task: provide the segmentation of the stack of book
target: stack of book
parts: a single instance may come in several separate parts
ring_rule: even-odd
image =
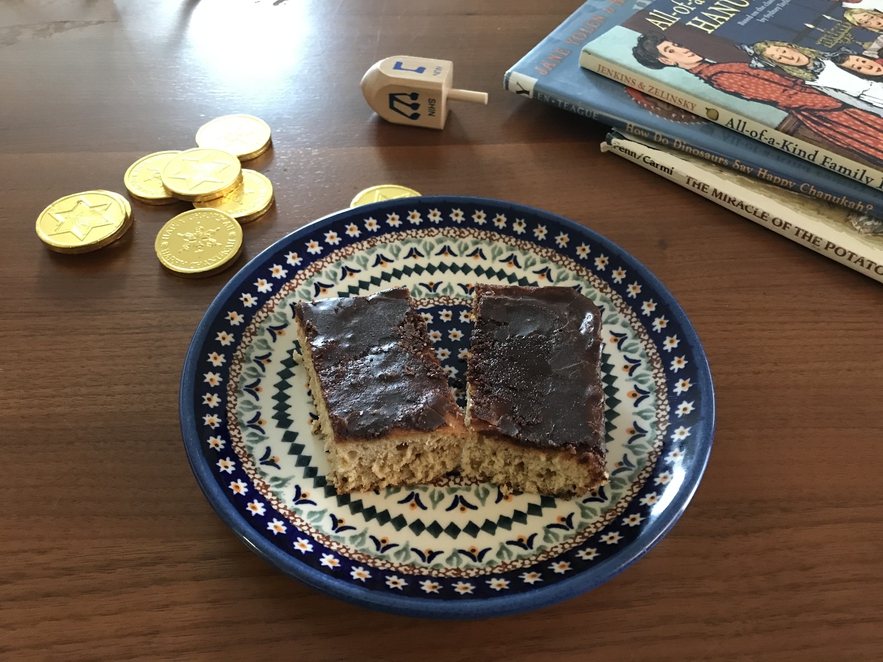
[[[612,129],[601,149],[635,162],[811,249],[883,283],[883,58],[883,0],[798,0],[637,0],[631,7],[622,0],[589,0],[505,74],[504,87],[512,93],[546,102],[605,124]]]

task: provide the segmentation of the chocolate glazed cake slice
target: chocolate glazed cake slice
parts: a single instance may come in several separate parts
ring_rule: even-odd
[[[430,346],[425,320],[415,311],[407,288],[395,288],[364,297],[327,299],[315,302],[299,302],[295,309],[299,338],[331,470],[328,479],[340,493],[430,482],[457,467],[466,430],[462,415],[448,385],[446,375]]]
[[[519,491],[566,497],[578,496],[608,481],[606,469],[604,398],[600,369],[600,311],[589,299],[569,287],[511,287],[478,284],[475,288],[473,303],[474,326],[467,372],[467,425],[474,433],[464,445],[460,471],[466,476],[498,484],[505,491]]]

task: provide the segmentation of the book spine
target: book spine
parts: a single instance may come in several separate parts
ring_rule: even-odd
[[[870,200],[848,195],[832,187],[825,178],[809,178],[813,171],[804,167],[805,179],[796,178],[795,173],[778,169],[775,164],[765,164],[743,157],[738,158],[705,145],[697,145],[661,131],[606,113],[601,112],[582,102],[550,91],[537,83],[530,88],[531,98],[588,118],[638,138],[668,147],[730,169],[740,174],[754,177],[763,182],[778,186],[788,191],[799,192],[810,197],[840,205],[851,210],[878,218],[883,218],[883,205],[878,210]],[[511,82],[519,79],[515,72],[510,72],[504,83],[506,90],[519,95],[518,88]],[[528,89],[522,85],[521,90]]]
[[[819,147],[728,110],[723,107],[660,82],[646,75],[608,61],[584,49],[580,55],[580,67],[612,79],[698,115],[746,136],[770,145],[787,153],[876,189],[883,189],[883,172],[858,163],[843,156]]]
[[[788,191],[841,206],[847,209],[876,218],[883,218],[883,206],[879,210],[869,200],[846,194],[842,191],[831,187],[829,181],[822,179],[808,179],[812,169],[803,167],[805,178],[795,177],[795,173],[777,169],[775,165],[763,165],[758,162],[744,158],[735,158],[730,155],[702,146],[692,144],[682,139],[656,131],[651,132],[635,125],[631,124],[621,130],[636,137],[691,156],[703,159],[718,166],[725,167],[740,175],[752,177],[763,183],[773,185]]]
[[[725,179],[667,152],[660,151],[638,142],[610,135],[601,146],[602,152],[612,152],[692,191],[766,228],[878,281],[883,283],[883,248],[870,247],[849,233],[836,230],[832,226],[804,213],[800,209],[741,186],[736,182]]]

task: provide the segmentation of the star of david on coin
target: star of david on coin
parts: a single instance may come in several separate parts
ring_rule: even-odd
[[[91,205],[84,198],[79,197],[70,209],[64,211],[50,212],[51,216],[57,220],[58,224],[53,232],[49,233],[50,236],[56,236],[70,232],[83,242],[92,230],[110,225],[115,225],[114,221],[105,215],[112,203],[109,202]]]
[[[52,203],[38,216],[35,229],[39,238],[52,250],[65,253],[81,253],[93,251],[115,241],[124,235],[132,225],[131,207],[123,197],[111,191],[95,190],[65,196]]]
[[[252,130],[238,131],[229,130],[219,136],[220,140],[228,144],[247,147],[257,139],[258,133]]]
[[[205,202],[195,202],[194,206],[198,208],[210,208],[222,210],[230,214],[241,223],[247,223],[258,218],[268,211],[272,205],[274,200],[273,185],[267,177],[253,170],[243,168],[242,175],[242,184],[224,197]]]
[[[235,188],[241,183],[241,166],[239,160],[230,153],[215,149],[195,148],[173,156],[162,170],[162,185],[176,197],[190,201],[203,201],[221,197]]]

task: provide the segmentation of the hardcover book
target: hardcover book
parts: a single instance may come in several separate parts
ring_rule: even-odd
[[[590,118],[608,126],[709,161],[721,166],[783,188],[843,206],[875,218],[883,218],[883,191],[876,191],[845,177],[821,168],[808,168],[805,162],[789,154],[725,128],[671,104],[582,68],[578,64],[581,48],[589,38],[635,10],[629,6],[610,0],[588,0],[505,73],[504,88],[517,95],[538,100]]]
[[[602,144],[602,151],[616,154],[674,182],[742,216],[787,238],[876,280],[883,282],[883,237],[866,234],[857,229],[854,214],[841,207],[786,191],[754,179],[742,176],[703,160],[614,133],[608,135],[606,142]]]
[[[883,60],[878,60],[877,38],[883,31],[883,12],[843,0],[844,6],[832,0],[655,0],[644,7],[617,13],[588,38],[580,56],[581,66],[718,123],[734,131],[878,190],[883,188]]]

